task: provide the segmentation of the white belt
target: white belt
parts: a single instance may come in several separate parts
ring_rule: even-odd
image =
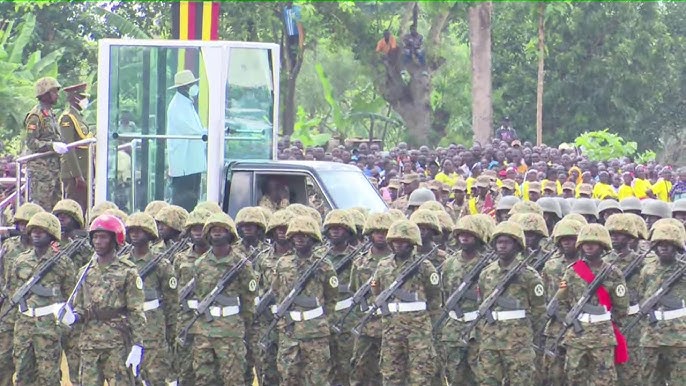
[[[307,311],[289,311],[290,318],[294,321],[300,322],[301,321],[305,321],[317,318],[323,315],[324,311],[321,306]]]
[[[458,321],[465,322],[469,322],[477,319],[478,315],[478,311],[474,311],[465,313],[462,317],[458,318],[455,312],[456,311],[450,311],[449,314],[450,318]]]
[[[389,303],[388,308],[391,313],[413,312],[422,311],[426,311],[426,302],[400,302],[398,303]],[[376,313],[382,313],[379,309]]]
[[[580,321],[584,323],[590,323],[590,324],[608,321],[612,320],[611,319],[611,313],[607,312],[606,313],[599,315],[584,313],[578,314],[580,315],[576,318]]]
[[[211,316],[216,317],[223,317],[235,315],[239,313],[240,311],[240,306],[227,306],[223,307],[210,307],[209,310]]]
[[[628,312],[627,315],[632,315],[637,314],[640,308],[639,304],[634,304],[636,305],[632,305],[628,308]]]
[[[160,304],[160,303],[159,299],[155,299],[153,300],[144,302],[143,307],[143,311],[150,311],[159,308]]]
[[[666,311],[654,311],[655,318],[659,321],[663,321],[670,320],[686,316],[686,308],[683,308],[674,310]]]
[[[526,310],[512,310],[510,311],[495,311],[491,312],[493,319],[497,321],[513,320],[517,319],[521,319],[526,317]]]
[[[48,306],[41,307],[35,308],[29,308],[25,311],[20,313],[26,316],[33,317],[40,317],[56,313],[65,303],[56,303]]]
[[[351,297],[348,298],[337,302],[335,306],[335,311],[338,311],[350,308],[352,306],[353,298]]]

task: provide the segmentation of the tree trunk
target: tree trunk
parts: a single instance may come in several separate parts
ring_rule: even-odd
[[[295,95],[296,89],[296,78],[288,76],[286,83],[286,92],[284,98],[284,107],[282,119],[282,129],[283,135],[293,135],[296,111]]]
[[[491,23],[492,1],[478,3],[470,8],[468,17],[469,23],[469,34],[472,68],[472,116],[474,140],[483,144],[488,141],[491,136],[493,117],[492,103],[491,54]]]
[[[536,143],[540,146],[543,141],[543,99],[544,85],[545,69],[544,65],[545,57],[545,32],[544,28],[545,16],[545,10],[546,6],[545,2],[540,2],[538,5],[538,60],[537,89],[536,116]]]

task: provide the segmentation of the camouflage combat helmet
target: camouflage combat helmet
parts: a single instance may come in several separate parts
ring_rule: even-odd
[[[268,222],[266,230],[267,234],[276,228],[283,226],[288,226],[291,221],[294,217],[292,213],[284,209],[280,209],[273,213]]]
[[[452,219],[448,213],[444,211],[433,211],[435,215],[436,215],[438,219],[443,233],[451,233],[454,226],[454,223]]]
[[[128,220],[128,215],[123,211],[117,208],[111,208],[104,211],[103,214],[108,214],[117,217],[122,223],[126,223],[127,218]]]
[[[539,205],[534,202],[530,201],[521,201],[516,203],[515,203],[508,213],[511,216],[515,214],[526,213],[531,213],[538,214],[543,216],[543,211]]]
[[[169,205],[169,206],[162,208],[154,217],[155,220],[162,223],[179,232],[183,232],[185,224],[188,214],[183,208],[173,205]]]
[[[215,227],[220,227],[228,230],[232,237],[234,241],[238,239],[238,235],[236,227],[234,222],[228,214],[222,212],[220,213],[215,213],[210,216],[205,223],[203,229],[203,236],[208,237],[212,228]]]
[[[55,240],[61,240],[61,225],[57,217],[51,213],[43,211],[45,212],[39,212],[32,216],[28,223],[25,231],[29,234],[33,228],[40,228],[47,232]]]
[[[261,211],[265,219],[266,224],[268,224],[271,217],[273,213],[271,210],[265,207],[261,206],[254,207]]]
[[[406,219],[406,217],[401,210],[397,209],[389,209],[387,212],[393,221],[399,220]]]
[[[545,220],[542,216],[537,214],[531,213],[524,213],[520,214],[515,214],[508,220],[516,223],[521,226],[524,232],[532,232],[537,234],[543,237],[548,237],[549,234]]]
[[[64,213],[68,215],[74,219],[77,223],[79,228],[83,228],[85,224],[82,209],[80,205],[75,201],[71,199],[62,199],[56,203],[56,204],[53,208],[52,213],[56,215],[60,213]]]
[[[354,233],[362,232],[366,219],[366,214],[362,211],[353,208],[346,210],[348,215],[354,224],[356,229]]]
[[[565,219],[558,222],[555,226],[552,233],[553,240],[556,245],[562,238],[570,236],[577,236],[585,224],[575,220],[569,219]]]
[[[20,221],[29,222],[31,218],[36,214],[45,211],[42,207],[34,203],[27,202],[21,205],[17,210],[14,216],[14,222]]]
[[[349,208],[349,210],[353,210],[358,212],[364,217],[365,221],[368,215],[369,215],[370,211],[368,208],[362,207],[352,207],[354,208]]]
[[[592,199],[584,198],[578,198],[574,203],[571,210],[572,213],[577,213],[577,214],[593,216],[597,219],[599,216],[597,207],[595,203]]]
[[[672,210],[672,214],[674,214],[678,212],[686,212],[686,198],[676,200],[673,204]]]
[[[194,209],[203,209],[208,211],[212,213],[212,214],[216,213],[223,212],[222,208],[215,202],[209,201],[205,201],[197,204]],[[147,211],[147,206],[146,209]]]
[[[352,217],[353,213],[349,210],[333,209],[327,215],[323,225],[324,231],[327,232],[330,226],[340,226],[346,229],[353,234],[357,234],[357,230],[356,225]]]
[[[285,208],[288,210],[295,216],[309,216],[318,223],[321,228],[322,224],[322,220],[321,215],[316,209],[298,203],[294,203]]]
[[[237,227],[243,224],[254,224],[261,228],[264,232],[267,227],[267,221],[262,211],[257,207],[244,207],[237,212],[235,219],[235,224]]]
[[[419,206],[419,209],[424,210],[428,210],[440,212],[444,212],[445,210],[444,206],[439,202],[437,201],[427,201]]]
[[[563,217],[562,210],[559,203],[555,198],[549,197],[541,197],[535,202],[540,206],[544,213],[549,212],[547,213],[552,213],[556,215],[559,220]]]
[[[604,249],[608,250],[612,249],[612,244],[609,232],[606,228],[599,224],[586,224],[581,230],[578,235],[577,240],[576,247],[578,248],[584,243],[589,243],[591,242],[600,244]]]
[[[669,224],[674,226],[682,232],[684,238],[686,239],[686,230],[682,222],[676,219],[672,218],[668,218],[664,219],[660,219],[655,222],[651,228],[651,232],[655,231],[656,226],[661,226],[664,224]]]
[[[424,203],[428,201],[436,201],[435,196],[431,190],[424,188],[418,188],[411,193],[408,200],[408,207],[418,207]]]
[[[525,238],[523,229],[520,225],[512,221],[508,220],[500,223],[496,226],[493,232],[491,239],[494,242],[499,236],[504,235],[508,236],[514,239],[517,244],[523,249],[525,248]]]
[[[383,213],[372,213],[367,217],[363,231],[363,235],[369,235],[375,231],[388,231],[393,222],[393,217],[388,211]]]
[[[438,218],[435,212],[427,210],[418,210],[413,212],[409,219],[411,221],[419,226],[425,226],[429,227],[439,234],[442,232],[440,223]]]
[[[619,205],[623,212],[630,211],[635,211],[640,213],[642,210],[642,205],[641,200],[635,197],[629,197],[622,199],[619,203]]]
[[[152,216],[155,218],[159,211],[163,208],[165,208],[169,206],[167,202],[159,200],[154,200],[156,201],[152,201],[145,206],[144,212]]]
[[[647,240],[649,237],[649,233],[647,225],[642,217],[634,213],[622,213],[626,218],[632,221],[636,230],[639,239]]]
[[[200,225],[204,225],[209,218],[213,213],[206,209],[196,207],[193,211],[190,212],[183,227],[187,230],[194,226]]]
[[[587,219],[583,216],[577,213],[569,213],[563,217],[563,220],[569,219],[570,220],[574,220],[579,222],[585,225],[589,223],[588,222]]]
[[[154,218],[151,216],[143,212],[137,212],[128,217],[125,223],[127,234],[131,228],[139,228],[148,233],[153,239],[157,239],[159,236],[157,226]]]
[[[598,213],[601,214],[605,211],[615,209],[613,210],[618,210],[619,212],[623,212],[623,210],[620,205],[616,200],[608,199],[603,199],[598,205]]]
[[[643,204],[643,206],[641,214],[645,216],[646,215],[655,216],[661,218],[672,218],[672,213],[670,208],[667,203],[659,200],[647,200]]]
[[[110,201],[105,201],[96,205],[90,209],[88,216],[90,222],[91,222],[104,213],[107,209],[118,209],[118,206],[114,203]]]
[[[497,224],[496,223],[495,219],[489,215],[485,214],[475,214],[477,215],[472,215],[479,221],[480,221],[487,232],[487,236],[489,237],[491,236]],[[490,238],[489,241],[490,243]]]
[[[41,96],[45,94],[54,88],[61,89],[62,87],[56,79],[52,77],[44,77],[37,80],[35,84],[35,97]]]
[[[650,240],[653,245],[658,242],[663,241],[668,242],[672,244],[681,251],[685,250],[684,249],[684,244],[686,243],[686,239],[684,238],[682,230],[678,227],[672,224],[664,223],[659,226],[653,228]]]
[[[507,210],[511,210],[513,206],[521,201],[518,197],[514,196],[506,196],[501,198],[498,202],[496,206],[496,211]]]
[[[296,234],[304,234],[311,237],[320,243],[322,240],[322,236],[319,224],[310,216],[297,216],[293,218],[289,225],[286,233],[286,237],[290,239],[292,237]]]
[[[629,217],[622,213],[611,214],[606,220],[605,223],[605,227],[610,233],[614,232],[621,233],[625,234],[633,238],[638,238],[638,231],[633,220]]]
[[[407,240],[412,244],[417,246],[421,246],[422,244],[421,236],[419,228],[415,223],[409,220],[398,220],[393,223],[389,229],[388,233],[386,238],[389,242],[393,240]]]
[[[458,238],[460,233],[468,233],[472,235],[485,244],[488,244],[489,240],[490,233],[484,225],[483,221],[472,215],[468,215],[461,218],[457,221],[457,223],[453,229],[453,232]]]
[[[563,217],[570,213],[571,211],[571,205],[567,200],[562,197],[555,197],[554,199],[557,201],[560,207],[562,216]]]

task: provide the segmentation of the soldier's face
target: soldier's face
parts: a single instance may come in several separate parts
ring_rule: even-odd
[[[431,241],[436,234],[435,230],[427,226],[423,225],[419,225],[420,233],[421,237],[423,241]]]
[[[96,254],[102,256],[107,254],[111,252],[114,247],[114,241],[112,236],[109,232],[101,231],[97,231],[92,234],[91,240],[94,250]]]
[[[167,239],[171,238],[172,233],[173,234],[174,230],[166,224],[161,222],[157,222],[158,232],[161,238],[166,240]]]
[[[56,88],[52,88],[46,95],[47,97],[49,102],[53,104],[55,104],[58,100],[59,96],[58,92],[60,91]]]
[[[76,228],[75,226],[76,224],[72,217],[65,213],[59,213],[55,216],[59,219],[61,226],[63,234],[64,233],[70,232]]]
[[[661,241],[656,244],[655,249],[657,255],[661,262],[665,263],[669,263],[673,262],[676,253],[676,249],[674,245],[665,241]]]
[[[577,236],[566,236],[561,238],[558,242],[558,244],[563,254],[568,257],[576,255],[576,246]]]
[[[149,240],[147,233],[140,228],[134,227],[127,230],[132,245],[137,246],[146,244]]]
[[[623,250],[629,246],[630,238],[628,235],[622,233],[616,232],[610,232],[610,233],[612,244],[613,249],[619,251]]]
[[[648,229],[651,229],[654,223],[660,219],[659,217],[652,215],[644,215],[644,218]]]
[[[542,237],[538,234],[534,232],[529,231],[525,231],[525,238],[526,246],[531,249],[535,249],[539,247],[538,246]]]
[[[529,193],[529,197],[530,201],[535,202],[540,198],[540,193],[539,193],[535,191],[530,191]]]
[[[599,244],[594,242],[592,243],[586,242],[581,245],[582,251],[585,256],[590,259],[594,259],[598,258],[602,255],[603,251],[603,247]]]
[[[391,241],[390,245],[393,251],[398,257],[405,258],[409,257],[411,254],[413,249],[413,245],[409,241],[400,239],[395,239]]]
[[[471,251],[474,250],[477,245],[476,237],[470,233],[463,232],[458,234],[457,238],[460,245],[463,249],[467,251]]]
[[[461,202],[464,200],[466,193],[465,191],[457,190],[454,191],[454,197],[456,201]]]
[[[500,259],[509,259],[515,256],[519,252],[518,246],[514,239],[505,235],[501,235],[496,238],[495,247],[496,253]]]
[[[226,229],[222,227],[215,226],[210,229],[209,236],[209,241],[210,245],[215,246],[225,246],[229,244],[233,241],[231,233]]]
[[[387,232],[383,231],[374,231],[371,236],[372,242],[375,248],[385,248],[387,244],[386,237]]]
[[[253,239],[257,237],[258,230],[258,226],[256,224],[250,223],[243,223],[238,227],[239,235],[242,237],[248,239]]]
[[[327,237],[333,245],[339,245],[344,243],[348,240],[349,236],[349,232],[341,226],[335,225],[329,227],[327,233]]]
[[[274,229],[275,240],[273,240],[277,243],[282,245],[288,243],[288,240],[286,236],[287,230],[287,226],[281,226]]]
[[[294,248],[298,254],[302,255],[309,254],[314,244],[314,240],[307,235],[299,233],[292,236],[291,240],[293,244]]]
[[[52,240],[51,236],[44,230],[40,228],[33,228],[30,233],[31,241],[33,246],[37,248],[45,248],[49,246]]]
[[[18,231],[22,234],[24,235],[26,234],[26,230],[27,222],[25,221],[15,221],[15,226]]]
[[[195,225],[190,228],[190,233],[192,241],[194,245],[204,246],[207,245],[207,241],[203,236],[203,225],[198,224],[200,225]]]

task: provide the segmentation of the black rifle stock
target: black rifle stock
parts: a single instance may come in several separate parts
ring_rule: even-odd
[[[553,256],[556,251],[554,248],[552,251],[550,251],[543,255],[538,259],[532,262],[531,267],[535,269],[539,273],[543,268],[547,261]]]
[[[381,309],[383,314],[387,314],[388,308],[387,304],[389,299],[402,287],[409,277],[411,277],[424,260],[425,260],[437,250],[438,245],[435,245],[429,252],[421,255],[416,258],[406,267],[403,270],[389,286],[376,297],[372,306],[364,315],[352,331],[355,335],[359,336],[365,326],[377,310]]]

